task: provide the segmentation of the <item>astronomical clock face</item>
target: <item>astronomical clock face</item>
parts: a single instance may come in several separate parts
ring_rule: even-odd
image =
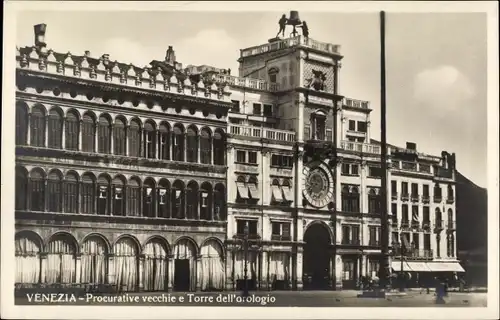
[[[309,203],[311,205],[318,208],[324,207],[333,200],[334,183],[332,174],[327,166],[322,162],[315,162],[305,166],[304,167],[303,177],[304,181],[304,189],[303,194],[305,198]]]

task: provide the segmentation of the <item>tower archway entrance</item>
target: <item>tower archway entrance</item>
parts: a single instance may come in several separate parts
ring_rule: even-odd
[[[308,227],[304,235],[304,243],[305,241],[303,256],[303,273],[304,281],[303,286],[304,290],[324,290],[330,288],[331,281],[330,277],[331,271],[330,258],[332,253],[330,249],[331,237],[330,233],[326,226],[319,223],[315,223]]]

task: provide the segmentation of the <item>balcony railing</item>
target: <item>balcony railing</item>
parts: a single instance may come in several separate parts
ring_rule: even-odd
[[[446,202],[447,204],[451,204],[454,203],[455,200],[454,197],[447,197]]]
[[[230,125],[229,130],[230,134],[237,136],[249,137],[262,138],[278,141],[285,142],[295,142],[295,132],[275,129],[257,127],[237,125]]]
[[[392,192],[391,195],[391,199],[393,200],[397,200],[398,194],[397,192]]]
[[[444,226],[443,220],[436,220],[434,224],[434,229],[437,230],[442,230],[444,228],[443,224]]]
[[[439,203],[442,202],[442,196],[437,196],[435,195],[433,199],[435,203]]]
[[[417,164],[412,162],[402,162],[402,170],[415,171],[417,171]]]
[[[409,228],[410,224],[409,220],[402,220],[401,223],[401,228]]]
[[[369,109],[369,102],[367,101],[359,100],[348,98],[344,98],[343,101],[343,105],[348,107],[365,109]]]
[[[409,194],[407,193],[402,193],[401,196],[401,200],[404,201],[408,201],[409,199]]]
[[[407,259],[425,260],[434,258],[433,257],[433,250],[429,249],[425,249],[405,248],[401,248],[401,246],[399,242],[395,242],[394,244],[393,242],[393,255],[396,259],[402,255]]]
[[[411,225],[412,228],[416,229],[420,228],[420,222],[415,220],[412,220]]]
[[[218,83],[227,83],[229,86],[242,87],[259,90],[270,91],[279,91],[279,84],[275,83],[269,83],[266,81],[259,79],[246,78],[242,78],[234,76],[221,74],[217,74],[213,76],[215,81]]]
[[[241,58],[266,53],[281,50],[292,47],[297,47],[301,46],[329,53],[335,54],[339,54],[340,46],[332,44],[320,42],[303,36],[293,37],[261,45],[248,48],[241,50]]]
[[[456,230],[456,222],[454,221],[447,221],[447,230]]]
[[[422,202],[425,203],[429,203],[430,201],[430,196],[428,195],[422,195]]]
[[[274,241],[289,241],[291,240],[291,236],[289,235],[278,235],[274,234],[272,235],[271,236],[271,240]]]
[[[248,234],[248,239],[251,240],[256,240],[261,239],[260,235],[256,234]],[[236,233],[233,238],[236,239],[243,239],[245,238],[245,234],[243,233]]]
[[[368,245],[374,247],[379,247],[381,244],[381,242],[379,241],[369,241]]]
[[[423,221],[422,224],[422,229],[425,231],[429,232],[431,228],[431,224],[430,221]]]
[[[411,194],[411,201],[414,202],[418,202],[419,200],[419,195],[417,194]]]
[[[352,240],[342,240],[341,244],[344,245],[355,246],[360,245],[360,241],[359,239],[356,239]]]
[[[340,148],[345,150],[358,152],[362,153],[377,154],[381,154],[381,149],[379,145],[375,145],[366,143],[347,141],[341,141]]]
[[[431,166],[426,164],[419,164],[419,172],[425,173],[429,173],[430,175],[431,171]]]
[[[396,219],[392,219],[392,220],[391,224],[392,228],[397,228],[398,226],[398,220]]]

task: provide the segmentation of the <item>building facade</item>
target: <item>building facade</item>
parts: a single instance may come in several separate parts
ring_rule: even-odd
[[[111,285],[120,291],[166,291],[233,290],[245,287],[255,290],[339,289],[357,287],[361,276],[375,276],[380,258],[380,144],[371,139],[370,102],[343,97],[338,91],[341,47],[301,36],[271,40],[266,44],[241,50],[239,76],[231,76],[231,71],[205,66],[182,68],[170,46],[164,60],[154,60],[144,68],[112,61],[107,53],[97,58],[87,52],[81,56],[57,53],[46,49],[43,27],[35,26],[35,45],[16,50],[16,286],[23,287],[46,285]],[[416,274],[455,270],[454,156],[443,151],[442,158],[420,154],[411,145],[404,149],[389,147],[389,189],[388,206],[391,210],[393,269]],[[399,243],[406,243],[402,263],[397,263]]]

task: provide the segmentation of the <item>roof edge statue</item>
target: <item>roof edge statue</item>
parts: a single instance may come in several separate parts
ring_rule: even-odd
[[[285,30],[287,25],[294,27],[292,31],[289,35],[289,37],[296,37],[298,34],[297,27],[302,28],[302,35],[307,38],[309,35],[309,30],[306,21],[301,22],[298,11],[290,11],[290,15],[288,19],[284,13],[278,22],[279,26],[279,30],[275,38],[270,39],[270,42],[276,41],[280,39],[279,37],[280,33],[282,38],[285,38]]]

